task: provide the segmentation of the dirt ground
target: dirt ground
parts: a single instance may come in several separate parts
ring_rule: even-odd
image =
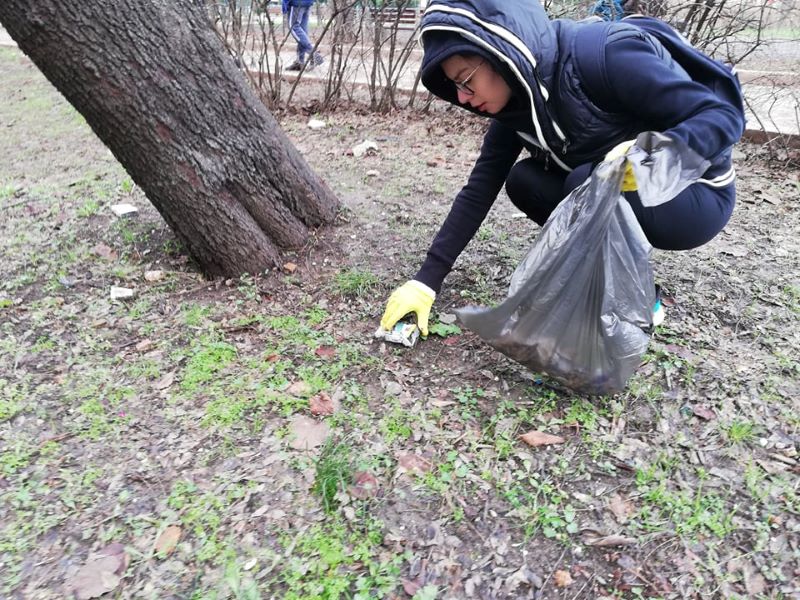
[[[207,282],[197,273],[156,211],[78,115],[17,50],[0,50],[0,575],[0,596],[11,599],[88,598],[355,598],[593,598],[800,597],[800,504],[798,497],[800,413],[800,179],[797,171],[766,163],[757,146],[737,148],[739,203],[727,230],[701,250],[653,254],[656,277],[667,293],[667,321],[657,329],[643,364],[623,394],[601,398],[582,397],[513,363],[451,323],[454,307],[502,300],[511,273],[538,231],[502,197],[448,279],[434,307],[432,336],[409,351],[372,340],[388,292],[414,273],[477,154],[484,123],[450,111],[425,119],[405,113],[382,117],[352,111],[323,116],[327,127],[312,131],[302,111],[280,117],[292,140],[344,202],[337,225],[319,233],[307,249],[287,256],[287,268],[256,277]],[[561,437],[561,443],[532,448],[517,437],[532,429]],[[365,139],[377,142],[377,152],[357,159],[347,151]],[[139,208],[134,216],[117,218],[109,207],[124,201]],[[135,290],[131,299],[111,300],[112,285]]]

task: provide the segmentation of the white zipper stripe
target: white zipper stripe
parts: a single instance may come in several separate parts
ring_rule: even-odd
[[[538,141],[528,134],[524,132],[520,131],[517,131],[517,135],[525,141],[537,147],[541,148],[541,147]]]
[[[709,180],[708,181],[712,182],[716,182],[730,178],[730,177],[735,175],[734,169],[732,166],[728,171]]]
[[[731,169],[722,175],[716,177],[712,179],[705,179],[701,178],[697,180],[697,182],[712,187],[724,187],[732,183],[735,179],[735,171],[733,167]]]
[[[542,148],[548,152],[553,160],[564,170],[571,172],[571,168],[561,161],[553,150],[551,150],[545,141],[537,115],[534,100],[534,96],[532,91],[514,63],[513,61],[474,34],[466,30],[460,28],[449,26],[435,25],[421,28],[420,35],[428,31],[453,31],[473,40],[479,45],[484,47],[495,55],[509,66],[512,71],[518,78],[525,88],[529,96],[531,105],[533,123]]]
[[[481,20],[473,13],[464,9],[452,8],[447,6],[436,4],[432,4],[425,10],[425,14],[436,12],[441,12],[461,15],[466,17],[474,22],[479,24],[511,44],[531,63],[533,69],[535,70],[537,66],[537,61],[528,47],[514,34],[508,30],[500,26],[493,23]],[[539,89],[546,102],[549,98],[549,92],[544,86],[540,84]]]

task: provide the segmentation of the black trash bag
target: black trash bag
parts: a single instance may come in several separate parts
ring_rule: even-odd
[[[508,297],[503,303],[493,308],[467,307],[456,311],[459,320],[497,350],[537,372],[544,372],[575,391],[591,394],[606,394],[621,391],[640,363],[649,341],[655,298],[654,276],[650,262],[651,248],[629,204],[620,193],[624,169],[624,159],[597,165],[590,178],[563,200],[554,211],[512,277]],[[649,132],[640,135],[627,155],[632,163],[643,203],[652,206],[668,201],[702,175],[710,164],[683,144],[657,133]]]

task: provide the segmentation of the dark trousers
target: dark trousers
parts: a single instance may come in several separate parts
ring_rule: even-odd
[[[723,188],[715,188],[699,183],[690,186],[669,202],[655,207],[643,207],[636,192],[628,192],[624,194],[652,247],[666,250],[685,250],[700,246],[708,242],[722,230],[730,218],[735,202],[735,185],[729,185]],[[506,181],[506,191],[513,204],[539,225],[543,225],[551,213],[564,197],[586,180],[592,171],[592,164],[583,164],[566,175],[559,171],[546,171],[543,164],[533,159],[525,159],[515,164]]]

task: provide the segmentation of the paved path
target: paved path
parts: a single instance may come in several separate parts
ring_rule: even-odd
[[[800,137],[800,86],[796,85],[780,87],[766,85],[763,73],[743,71],[742,75],[743,89],[748,102],[748,130],[758,133],[780,133]],[[411,90],[414,85],[419,64],[418,54],[414,53],[399,77],[398,87],[403,90]],[[353,65],[346,74],[348,81],[366,85],[369,80],[368,60],[352,60]],[[321,80],[327,77],[327,64],[302,74],[304,78]],[[17,46],[4,29],[0,26],[0,46]],[[293,52],[287,51],[281,53],[281,60],[284,65],[290,64],[294,59]],[[787,76],[797,76],[797,73],[779,73],[781,81],[786,81]],[[756,119],[752,112],[759,116]]]

